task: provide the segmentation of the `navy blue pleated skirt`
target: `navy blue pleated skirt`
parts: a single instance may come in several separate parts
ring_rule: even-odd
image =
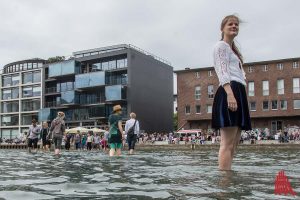
[[[237,107],[238,105],[237,111],[234,112],[228,109],[227,96],[227,94],[225,90],[222,86],[219,87],[215,95],[212,111],[212,128],[216,129],[217,130],[224,127],[232,127],[236,126],[241,128],[241,130],[251,130],[251,124],[249,111],[247,97],[246,90],[244,85],[240,83],[235,81],[231,81],[230,84],[235,98],[237,102]]]

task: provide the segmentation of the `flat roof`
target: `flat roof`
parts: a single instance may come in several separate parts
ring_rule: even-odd
[[[295,57],[293,58],[278,59],[274,60],[260,61],[244,63],[244,65],[248,66],[253,65],[260,65],[273,63],[286,62],[291,61],[295,61],[300,60],[300,57]],[[175,70],[174,73],[179,73],[191,71],[202,71],[211,70],[215,68],[212,66],[210,67],[194,68],[187,68],[180,70]]]

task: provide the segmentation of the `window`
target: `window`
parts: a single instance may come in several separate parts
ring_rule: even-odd
[[[211,77],[212,75],[212,70],[209,70],[208,72],[208,76]]]
[[[207,113],[212,113],[212,106],[211,105],[207,105]]]
[[[280,103],[280,109],[283,110],[287,110],[287,101],[285,100],[281,100]]]
[[[18,75],[16,76],[12,76],[12,84],[13,86],[18,85],[19,85],[20,80],[20,76]]]
[[[263,101],[263,109],[264,111],[269,110],[269,102],[267,101]]]
[[[201,106],[200,105],[196,105],[196,114],[200,114],[201,112]]]
[[[263,70],[264,72],[268,71],[268,65],[263,65]]]
[[[214,98],[214,94],[213,85],[208,85],[208,98]]]
[[[23,84],[28,84],[33,82],[33,76],[32,72],[28,72],[30,73],[24,73],[23,76]]]
[[[255,94],[254,89],[254,83],[255,82],[252,81],[248,82],[248,95],[250,96],[254,96],[254,92]]]
[[[4,126],[14,126],[19,125],[19,115],[4,115],[2,116],[1,125]]]
[[[299,68],[299,62],[293,62],[292,67],[295,68]]]
[[[196,100],[200,100],[201,94],[201,87],[200,86],[196,86],[195,89],[195,98]]]
[[[41,72],[40,71],[36,71],[34,72],[33,73],[33,83],[36,83],[41,82]]]
[[[11,89],[4,89],[6,90],[2,90],[2,98],[3,100],[7,100],[11,99]]]
[[[272,110],[277,110],[278,108],[278,101],[276,100],[272,100]]]
[[[2,81],[2,85],[3,87],[7,87],[12,85],[12,80],[11,76],[3,76]]]
[[[18,101],[15,101],[11,102],[3,102],[2,105],[2,113],[18,112],[19,110],[19,103]]]
[[[200,72],[196,72],[195,74],[196,78],[200,78]]]
[[[36,100],[26,100],[22,101],[22,111],[35,111],[40,109],[40,100],[38,99],[34,99]]]
[[[109,69],[116,69],[116,60],[111,60],[113,61],[109,61]]]
[[[190,114],[190,106],[188,105],[186,106],[185,107],[185,114]]]
[[[283,64],[282,63],[278,63],[277,66],[278,71],[279,70],[283,70]]]
[[[250,106],[248,107],[250,107],[250,111],[256,111],[256,102],[250,102]]]
[[[248,72],[251,73],[254,71],[254,67],[253,66],[249,66],[248,68]]]
[[[300,93],[300,83],[299,85],[300,81],[300,78],[293,78],[293,93]]]
[[[263,81],[263,96],[268,96],[269,94],[269,81]]]
[[[293,103],[294,105],[294,109],[300,109],[300,100],[294,100]]]
[[[277,81],[277,87],[278,95],[280,95],[284,94],[284,80],[282,79],[278,80]]]

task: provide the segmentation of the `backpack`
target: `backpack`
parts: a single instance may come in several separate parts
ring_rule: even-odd
[[[131,138],[134,137],[134,132],[137,119],[136,121],[135,119],[134,125],[128,129],[127,133],[127,137]]]

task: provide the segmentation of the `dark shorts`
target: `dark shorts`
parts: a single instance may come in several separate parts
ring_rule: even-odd
[[[215,95],[213,104],[212,113],[212,128],[217,129],[217,130],[224,127],[232,127],[236,126],[240,128],[242,130],[251,130],[251,124],[249,111],[247,97],[246,90],[244,85],[240,83],[235,81],[231,81],[230,84],[231,87],[235,98],[237,102],[237,111],[234,112],[228,109],[227,96],[227,94],[225,90],[222,86],[219,87]]]
[[[33,148],[31,147],[37,148],[38,138],[32,139],[28,138],[28,147]]]
[[[135,137],[129,138],[127,139],[128,145],[128,149],[131,150],[129,149],[134,149],[135,147],[136,139],[136,135],[133,136]]]
[[[61,137],[53,137],[53,142],[56,150],[57,149],[61,149],[62,139]]]
[[[45,139],[43,139],[42,142],[43,146],[49,145],[50,147],[50,143],[51,144],[49,140]]]

